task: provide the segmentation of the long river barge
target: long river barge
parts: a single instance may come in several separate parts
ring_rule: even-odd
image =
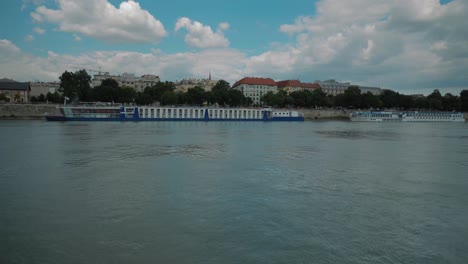
[[[270,108],[255,109],[253,108],[220,108],[198,107],[162,107],[140,106],[90,106],[84,105],[82,106],[66,106],[60,107],[61,115],[45,115],[46,121],[256,121],[271,122],[278,121],[304,121],[303,113],[296,111],[281,111]]]

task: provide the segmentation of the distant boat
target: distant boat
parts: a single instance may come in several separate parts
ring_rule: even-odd
[[[401,112],[388,112],[365,111],[361,112],[351,112],[350,117],[351,121],[364,122],[388,122],[386,121],[395,122],[463,122],[465,121],[463,113],[457,112],[421,112],[417,111]]]
[[[46,121],[263,121],[267,122],[274,121],[304,121],[303,113],[296,111],[279,111],[268,108],[259,109],[249,108],[221,108],[199,107],[169,107],[109,106],[87,105],[81,105],[77,106],[66,106],[60,107],[61,115],[45,115]]]
[[[369,112],[351,112],[350,117],[351,121],[370,122],[399,121],[401,121],[401,116],[399,113],[389,112],[376,112],[370,111],[372,112],[367,111]]]
[[[457,112],[420,112],[417,111],[413,112],[406,112],[402,114],[402,121],[405,122],[463,122],[465,121],[463,113]]]

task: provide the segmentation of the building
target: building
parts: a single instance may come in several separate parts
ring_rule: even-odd
[[[300,81],[296,80],[286,80],[282,81],[278,81],[277,84],[278,90],[285,91],[289,94],[293,92],[299,91],[303,90],[302,84]]]
[[[54,94],[52,93],[58,92],[60,87],[60,83],[58,82],[31,82],[30,85],[31,90],[30,94],[31,98],[33,96],[37,97],[41,95],[42,93],[45,97],[48,93]]]
[[[317,83],[324,92],[328,95],[335,95],[342,94],[353,84],[347,83],[343,83],[337,82],[334,80],[329,80],[325,81],[317,81]],[[380,95],[382,89],[378,87],[374,87],[366,86],[354,85],[356,86],[361,90],[361,94],[365,93],[370,92],[375,95]]]
[[[337,82],[334,80],[328,80],[324,81],[316,81],[316,82],[324,92],[328,95],[332,95],[334,96],[339,94],[343,94],[351,85],[350,83],[343,83]]]
[[[2,94],[6,97],[9,102],[21,102],[25,103],[29,102],[30,92],[31,91],[30,84],[25,82],[18,82],[13,80],[7,79],[0,79],[0,94]]]
[[[317,83],[302,83],[302,85],[301,83],[303,90],[307,90],[312,91],[316,89],[320,89],[321,88],[319,84]]]
[[[211,78],[205,79],[187,78],[189,79],[184,79],[180,81],[175,81],[176,92],[187,92],[188,89],[198,86],[202,88],[206,91],[211,91],[212,88],[217,84],[218,80],[211,80]]]
[[[134,74],[125,73],[121,75],[112,75],[107,72],[97,74],[93,77],[91,86],[94,87],[101,85],[102,81],[106,79],[112,79],[118,82],[120,87],[129,87],[133,88],[137,91],[143,91],[146,87],[150,87],[156,85],[160,80],[159,76],[147,74],[137,78]]]
[[[271,91],[271,92],[276,93],[278,89],[277,83],[273,79],[269,78],[265,78],[245,77],[235,83],[231,88],[239,90],[245,95],[244,96],[248,97],[252,99],[254,104],[260,104],[261,97],[264,95]]]
[[[283,90],[287,92],[287,94],[289,94],[293,92],[305,90],[314,91],[312,90],[317,89],[321,87],[316,83],[303,83],[298,80],[285,80],[283,81],[279,81],[277,82],[278,90]]]
[[[361,91],[361,94],[364,94],[368,92],[372,93],[372,94],[377,96],[381,94],[382,90],[382,89],[378,87],[362,86],[358,86]]]

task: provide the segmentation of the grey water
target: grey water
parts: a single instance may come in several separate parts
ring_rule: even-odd
[[[378,123],[326,122],[282,123],[201,122],[105,123],[94,122],[61,123],[37,121],[1,121],[0,129],[0,263],[439,263],[468,263],[468,123]]]

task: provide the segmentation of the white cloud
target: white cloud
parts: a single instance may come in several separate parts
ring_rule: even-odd
[[[46,22],[59,25],[59,30],[66,32],[77,33],[85,36],[102,40],[107,42],[150,43],[156,43],[166,36],[167,34],[162,23],[145,10],[140,7],[139,3],[131,0],[121,2],[118,9],[106,0],[57,0],[58,4],[58,9],[50,9],[44,6],[37,7],[35,11],[30,14],[33,20],[38,23],[44,23]]]
[[[45,32],[45,30],[39,27],[35,27],[33,30],[38,34],[44,34]]]
[[[230,24],[226,22],[222,22],[218,25],[218,29],[224,31],[228,30],[230,26]]]
[[[455,0],[442,6],[437,0],[356,0],[342,1],[322,0],[317,3],[315,15],[298,17],[291,25],[282,25],[279,30],[291,36],[291,43],[271,45],[269,51],[251,56],[238,50],[226,48],[229,44],[222,33],[229,28],[227,23],[220,23],[214,33],[210,27],[183,17],[176,22],[175,30],[187,29],[185,40],[191,47],[206,48],[196,52],[168,54],[158,48],[146,53],[118,51],[91,52],[75,56],[50,52],[46,57],[33,56],[22,52],[8,40],[0,40],[0,72],[19,80],[55,80],[70,65],[87,65],[91,68],[98,68],[115,73],[132,72],[139,74],[151,73],[160,75],[163,80],[174,80],[189,77],[205,77],[211,71],[214,78],[225,79],[232,83],[245,76],[263,76],[278,79],[299,78],[303,81],[313,81],[319,79],[335,79],[365,85],[374,85],[401,91],[425,90],[429,94],[435,88],[456,93],[455,89],[468,89],[467,71],[468,65],[468,29],[464,15],[468,10],[468,0]],[[60,18],[60,12],[51,14],[48,19]],[[74,32],[78,37],[87,35],[78,32]]]
[[[437,0],[357,0],[341,1],[323,0],[316,3],[317,15],[298,17],[293,23],[279,26],[279,31],[295,37],[294,45],[288,44],[255,57],[271,59],[265,61],[283,61],[286,71],[282,71],[280,67],[272,67],[269,71],[271,75],[288,77],[297,75],[306,76],[311,79],[324,79],[333,78],[371,85],[378,85],[402,90],[417,87],[450,86],[457,87],[464,86],[468,88],[468,81],[462,71],[468,67],[468,29],[465,16],[468,10],[468,0],[456,0],[443,5]],[[257,71],[262,67],[267,71],[270,65],[256,66]]]
[[[197,21],[191,21],[188,17],[183,17],[178,19],[175,26],[175,30],[176,32],[184,27],[188,32],[185,38],[186,44],[192,47],[201,48],[208,48],[229,47],[229,41],[225,37],[223,31],[229,29],[229,24],[225,22],[219,24],[218,30],[215,32],[213,32],[210,26],[206,26],[201,23]]]
[[[160,75],[163,80],[174,80],[190,77],[207,77],[211,70],[213,78],[225,79],[232,83],[243,76],[248,58],[241,52],[231,49],[203,50],[199,52],[193,52],[166,54],[159,50],[152,49],[150,53],[118,51],[96,51],[75,56],[57,53],[50,51],[43,57],[25,53],[8,40],[0,40],[0,72],[18,81],[29,81],[33,80],[54,81],[66,70],[76,70],[69,65],[85,65],[90,68],[97,68],[114,73],[130,72],[139,75],[150,73]]]
[[[81,41],[81,37],[75,34],[73,34],[73,37],[75,41]]]
[[[36,6],[41,4],[45,1],[43,0],[23,0],[21,8],[22,11],[26,9],[29,5],[34,5]]]
[[[34,36],[32,35],[27,35],[25,38],[25,40],[29,42],[34,40]]]

